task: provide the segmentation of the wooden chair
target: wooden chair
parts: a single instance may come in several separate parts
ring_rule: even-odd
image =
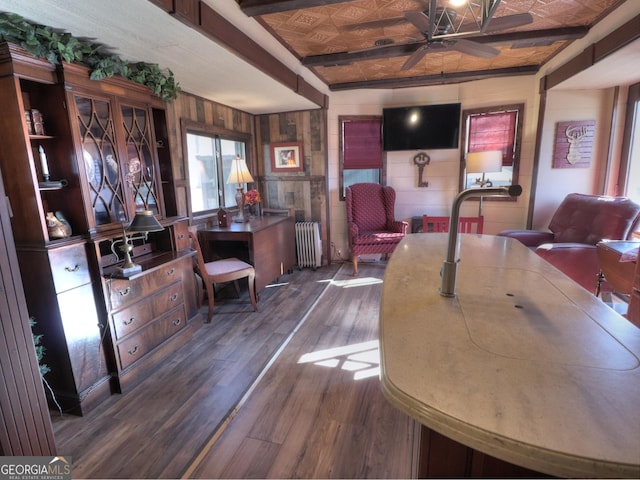
[[[250,298],[254,311],[258,311],[255,290],[255,271],[253,266],[237,258],[228,258],[205,262],[198,239],[196,227],[189,227],[189,235],[193,247],[196,251],[197,255],[198,270],[202,279],[208,295],[208,315],[205,323],[210,323],[212,319],[215,297],[215,293],[214,284],[232,282],[239,297],[240,293],[238,282],[239,279],[247,278]],[[198,297],[199,301],[198,304],[201,305],[200,295],[201,289],[199,289]]]
[[[425,233],[432,232],[438,232],[447,233],[449,230],[450,217],[446,216],[433,216],[423,215],[423,227],[422,231]],[[476,217],[459,217],[458,229],[459,233],[470,233],[483,234],[483,216],[478,216]]]

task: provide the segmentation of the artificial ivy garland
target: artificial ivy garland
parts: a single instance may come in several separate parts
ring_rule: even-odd
[[[103,45],[74,37],[70,34],[47,26],[32,24],[17,14],[0,12],[0,41],[18,44],[35,57],[45,58],[54,65],[62,62],[83,64],[91,69],[90,78],[95,81],[118,75],[148,87],[157,95],[167,102],[176,99],[181,87],[175,82],[172,70],[167,69],[166,73],[161,70],[158,65],[141,62],[131,63],[107,52],[107,48]]]

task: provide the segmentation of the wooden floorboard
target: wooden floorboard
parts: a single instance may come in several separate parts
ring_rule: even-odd
[[[73,457],[73,478],[409,478],[413,459],[413,422],[388,404],[380,392],[377,375],[354,381],[355,372],[377,367],[376,347],[365,343],[377,340],[378,312],[384,264],[362,264],[358,278],[351,277],[351,266],[335,264],[315,270],[306,269],[281,277],[283,283],[266,288],[260,295],[259,312],[253,313],[245,291],[242,298],[216,302],[213,323],[198,325],[192,340],[153,373],[125,394],[115,395],[84,417],[52,414],[58,454]],[[298,363],[303,355],[333,348],[364,344],[368,351],[337,355],[328,352],[325,367],[312,362]]]
[[[206,447],[187,474],[188,478],[411,478],[412,472],[415,422],[388,404],[381,392],[377,372],[379,358],[377,349],[379,300],[384,270],[383,264],[362,264],[358,279],[350,276],[351,269],[346,266],[337,276],[231,422],[215,443]]]

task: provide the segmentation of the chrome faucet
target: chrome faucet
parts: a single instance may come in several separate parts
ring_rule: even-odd
[[[455,252],[458,234],[458,223],[460,207],[463,201],[467,198],[473,197],[496,196],[505,196],[518,197],[522,192],[522,187],[519,185],[513,185],[508,187],[472,188],[464,190],[457,195],[453,203],[450,220],[447,256],[442,267],[441,272],[442,284],[441,282],[440,295],[447,297],[451,297],[455,296],[455,288],[457,264],[455,257]]]

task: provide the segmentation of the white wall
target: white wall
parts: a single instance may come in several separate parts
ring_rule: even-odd
[[[607,161],[609,157],[609,144],[612,113],[615,100],[614,89],[602,90],[574,90],[548,91],[547,96],[547,107],[545,112],[540,149],[535,206],[532,225],[536,229],[546,229],[558,205],[567,194],[573,192],[592,194],[605,194],[604,186]],[[596,124],[591,162],[589,168],[552,168],[557,122],[595,120]]]
[[[519,183],[524,187],[523,195],[516,201],[485,201],[483,208],[485,219],[485,232],[492,234],[508,228],[525,228],[531,180],[538,106],[535,76],[519,76],[451,85],[389,90],[366,90],[335,92],[330,95],[328,115],[328,168],[330,196],[331,240],[344,258],[348,258],[348,243],[346,233],[346,215],[344,201],[339,200],[339,129],[338,116],[343,115],[381,115],[384,107],[461,102],[463,110],[473,108],[519,103],[525,103],[523,137]],[[432,161],[425,168],[423,179],[430,184],[425,188],[418,188],[418,169],[413,163],[413,157],[418,151],[387,152],[387,184],[393,187],[397,193],[395,214],[398,219],[410,220],[412,216],[431,215],[449,215],[453,201],[459,190],[460,149],[426,150]],[[462,214],[477,215],[478,201],[466,201],[462,209]]]

